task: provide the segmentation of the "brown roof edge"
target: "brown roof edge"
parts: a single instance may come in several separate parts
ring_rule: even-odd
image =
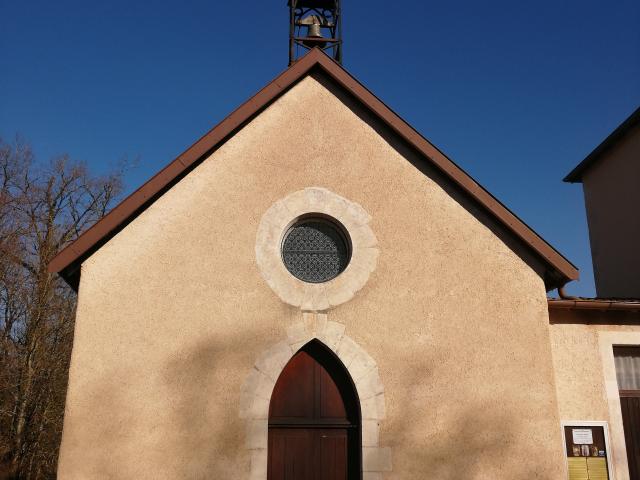
[[[620,300],[586,299],[579,298],[574,300],[562,299],[548,299],[549,317],[550,324],[616,325],[640,325],[640,300],[620,301]]]
[[[640,106],[624,121],[601,143],[562,180],[569,183],[578,183],[582,182],[582,177],[584,173],[600,159],[603,154],[619,140],[625,136],[628,131],[632,129],[635,125],[640,124]]]
[[[139,213],[140,209],[191,167],[200,159],[232,134],[254,115],[263,109],[283,92],[304,76],[316,63],[307,55],[287,69],[252,97],[230,114],[170,163],[126,198],[73,242],[57,254],[48,265],[48,271],[52,273],[66,272],[73,263],[93,252],[96,244],[103,242],[108,235],[115,232]],[[73,282],[63,274],[64,279],[74,287]],[[75,274],[77,268],[72,271]]]
[[[548,299],[549,308],[558,309],[594,310],[615,310],[640,311],[640,299],[627,301],[616,300],[590,299],[576,298],[578,299]]]
[[[79,264],[132,219],[177,179],[191,168],[208,153],[221,144],[237,130],[303,77],[314,67],[321,67],[335,81],[379,117],[396,133],[430,160],[450,179],[497,218],[504,226],[533,250],[550,268],[546,280],[548,290],[555,288],[579,277],[578,269],[492,195],[482,187],[465,172],[410,126],[338,64],[318,49],[313,49],[231,114],[157,174],[117,206],[107,215],[84,233],[73,243],[60,252],[49,264],[49,272],[58,272],[72,285],[78,281],[70,276],[77,275]]]

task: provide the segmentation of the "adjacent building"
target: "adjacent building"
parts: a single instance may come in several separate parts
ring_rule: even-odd
[[[599,145],[578,165],[567,175],[564,181],[583,184],[585,203],[586,207],[597,296],[605,298],[640,298],[640,107]]]

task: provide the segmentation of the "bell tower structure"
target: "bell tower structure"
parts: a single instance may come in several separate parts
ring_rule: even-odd
[[[289,57],[289,65],[292,64],[308,50],[317,47],[323,50],[339,63],[342,63],[342,36],[340,0],[289,0],[288,4],[290,12]]]

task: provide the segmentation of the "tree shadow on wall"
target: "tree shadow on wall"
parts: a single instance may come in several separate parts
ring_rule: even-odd
[[[242,365],[251,365],[254,359],[242,348],[244,335],[226,335],[222,338],[207,338],[192,346],[184,353],[165,361],[161,381],[170,401],[165,410],[156,412],[162,418],[157,421],[162,432],[156,452],[141,451],[138,458],[134,449],[122,449],[122,441],[135,444],[135,439],[148,434],[149,421],[141,422],[126,413],[118,417],[131,421],[124,428],[121,422],[106,422],[94,436],[100,440],[100,450],[104,456],[93,478],[129,479],[136,478],[243,479],[249,476],[249,454],[245,447],[245,423],[238,417],[240,386],[248,372]],[[388,375],[402,374],[402,386],[387,393],[388,399],[393,394],[396,411],[387,411],[387,419],[382,421],[381,446],[391,446],[394,469],[383,478],[397,479],[462,480],[530,480],[556,480],[562,473],[552,474],[545,454],[556,446],[542,445],[537,450],[534,443],[523,439],[523,416],[511,407],[505,408],[498,399],[491,401],[473,397],[459,401],[434,401],[411,390],[411,385],[432,384],[434,389],[442,388],[433,377],[433,369],[438,368],[437,359],[425,356],[424,361],[416,365],[396,357],[397,371]],[[98,409],[116,412],[127,412],[127,402],[122,390],[115,388],[122,381],[116,378],[105,378],[101,387],[95,390],[93,399]],[[427,422],[416,422],[410,412],[428,416]],[[445,387],[456,397],[455,378]],[[146,467],[154,456],[157,460],[156,469]],[[109,458],[110,452],[118,452],[117,457]],[[400,433],[388,434],[386,428]]]
[[[422,407],[433,423],[422,431],[416,432],[416,427],[410,416],[400,413],[387,421],[393,421],[392,429],[397,432],[403,432],[416,441],[407,441],[403,438],[391,439],[393,463],[400,463],[389,478],[443,480],[531,480],[557,480],[564,477],[560,465],[552,466],[548,464],[561,458],[556,454],[551,460],[544,454],[555,449],[556,445],[539,444],[526,439],[524,420],[520,412],[506,408],[500,400],[483,400],[471,396],[463,402],[442,402],[438,405],[426,404]],[[412,368],[413,382],[428,382],[432,365]],[[382,446],[386,438],[383,421]],[[455,379],[451,379],[450,388],[455,389]],[[530,423],[527,427],[535,429],[535,423]]]
[[[238,415],[240,392],[224,386],[228,384],[241,385],[242,379],[232,378],[233,372],[227,366],[242,365],[245,354],[236,346],[242,344],[242,338],[232,338],[226,333],[223,340],[208,338],[166,361],[159,380],[161,390],[167,394],[165,408],[154,412],[144,411],[144,418],[137,419],[128,405],[126,387],[120,377],[112,376],[103,378],[93,391],[90,402],[91,409],[102,413],[102,422],[91,422],[95,427],[87,438],[100,445],[98,452],[89,446],[93,459],[97,453],[100,457],[89,472],[82,470],[92,478],[127,479],[136,478],[155,478],[222,479],[248,476],[248,451],[244,449],[245,425]],[[245,465],[247,474],[239,474],[237,465]],[[112,416],[105,415],[105,412],[115,412]],[[147,439],[148,435],[154,438],[150,443]],[[137,448],[139,438],[143,446]]]
[[[248,476],[248,452],[245,448],[245,422],[239,418],[240,387],[250,368],[242,368],[243,364],[252,366],[253,361],[242,360],[248,355],[238,346],[243,344],[242,335],[224,334],[224,340],[210,339],[200,341],[186,356],[169,361],[164,378],[168,387],[176,392],[176,401],[170,414],[180,434],[179,450],[180,466],[174,478],[181,476],[194,479],[237,478]],[[246,475],[238,471],[238,465],[246,465]]]

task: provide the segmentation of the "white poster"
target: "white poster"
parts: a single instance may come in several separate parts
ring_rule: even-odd
[[[591,429],[572,429],[573,444],[584,444],[588,445],[593,444],[593,435]]]

